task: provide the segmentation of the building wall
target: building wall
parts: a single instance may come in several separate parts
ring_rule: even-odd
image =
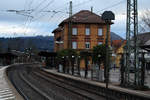
[[[84,49],[85,47],[85,37],[84,39],[85,35],[85,31],[84,24],[78,24],[80,25],[76,25],[77,29],[77,33],[78,31],[77,36],[77,48],[80,49]]]
[[[63,45],[64,44],[60,44],[56,43],[56,39],[59,37],[62,37],[62,40],[63,38],[62,34],[63,36],[63,33],[61,32],[56,32],[54,35],[54,52],[56,52],[62,49]]]
[[[68,25],[66,23],[64,26],[64,36],[63,34],[64,42],[64,47],[62,48],[67,49],[68,47]]]
[[[94,46],[98,45],[98,42],[103,42],[101,43],[105,44],[106,34],[107,30],[107,26],[106,25],[94,24],[89,24],[88,25],[90,29],[90,34],[88,37],[85,33],[85,29],[87,25],[88,24],[86,24],[76,24],[72,25],[72,27],[76,27],[77,29],[77,35],[72,35],[72,41],[76,41],[77,43],[77,49],[78,51],[86,49],[85,48],[85,42],[90,42],[90,48],[91,50]],[[56,36],[54,37],[57,37],[62,36],[63,40],[64,43],[61,46],[63,47],[57,47],[60,45],[55,44],[55,52],[59,50],[58,48],[65,49],[69,48],[68,47],[68,24],[64,24],[63,28],[64,26],[64,28],[63,32],[61,32],[57,34],[55,33]],[[102,28],[103,31],[102,32],[103,35],[102,36],[98,36],[98,28]],[[80,64],[81,68],[85,69],[83,68],[85,67],[84,60],[81,60]],[[110,30],[109,32],[109,45],[110,43]],[[91,63],[91,60],[90,61]]]
[[[76,41],[77,43],[77,49],[85,49],[85,42],[90,42],[90,48],[91,50],[94,46],[98,45],[98,41],[99,42],[105,43],[106,33],[107,29],[106,25],[90,24],[89,23],[90,29],[90,34],[89,36],[85,35],[85,32],[86,24],[79,24],[75,25],[72,25],[72,27],[76,27],[77,29],[77,35],[72,35],[72,41]],[[68,47],[68,26],[66,23],[64,26],[64,49],[67,49]],[[98,29],[100,26],[103,30],[103,34],[102,36],[98,36]],[[109,40],[109,45],[110,43],[110,38]]]
[[[118,48],[116,52],[116,57],[115,64],[116,62],[116,67],[120,67],[120,63],[121,55],[122,54],[124,53],[124,49],[123,49],[126,43],[125,41],[121,46],[121,47]]]

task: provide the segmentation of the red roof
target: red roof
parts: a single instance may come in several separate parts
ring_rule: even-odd
[[[82,23],[93,24],[91,23],[98,24],[106,24],[105,21],[100,18],[102,17],[96,14],[91,12],[92,11],[85,10],[81,10],[81,11],[75,14],[71,17],[72,23]],[[66,19],[59,24],[59,26],[63,25],[64,23],[68,23],[69,22],[69,18]]]
[[[63,29],[60,27],[59,27],[55,29],[51,32],[54,33],[61,32]]]
[[[126,43],[126,40],[113,40],[112,43],[112,47],[113,47],[115,51],[120,47],[121,47],[122,44]]]
[[[120,47],[122,44],[123,43],[122,40],[113,40],[112,42],[112,46],[115,47]]]

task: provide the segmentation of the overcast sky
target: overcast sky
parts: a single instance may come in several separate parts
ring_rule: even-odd
[[[57,27],[59,23],[69,16],[68,14],[69,8],[69,0],[1,0],[0,7],[0,37],[11,37],[26,36],[45,35],[43,36],[50,35],[54,35],[50,32]],[[90,10],[92,5],[93,7],[93,12],[99,15],[103,13],[106,10],[110,10],[114,12],[116,16],[116,20],[114,22],[115,24],[111,26],[111,31],[123,37],[125,37],[126,15],[126,0],[72,0],[73,4],[73,15],[81,10]],[[138,4],[139,20],[143,11],[147,9],[150,9],[149,4],[150,4],[150,0],[138,0]],[[16,10],[21,11],[16,13],[17,12],[15,12],[11,10]]]

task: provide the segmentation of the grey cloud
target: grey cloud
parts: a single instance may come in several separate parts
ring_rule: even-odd
[[[26,16],[20,15],[15,14],[15,12],[13,13],[4,12],[3,10],[22,10],[26,9],[27,10],[37,8],[34,13],[31,14],[31,16],[34,16],[35,22],[32,22],[29,27],[34,28],[38,28],[43,31],[49,33],[55,28],[56,28],[59,23],[69,15],[65,13],[69,11],[69,0],[52,0],[53,1],[51,4],[47,5],[51,0],[12,0],[1,0],[0,7],[0,22],[8,22],[16,24],[20,24],[24,23],[27,18]],[[96,14],[99,14],[103,12],[103,10],[101,9],[108,10],[112,10],[115,14],[124,13],[126,12],[126,0],[124,0],[125,2],[114,7],[111,7],[111,5],[115,4],[121,0],[72,0],[73,4],[73,13],[75,13],[81,10],[87,9],[90,10],[90,7],[93,6],[94,12],[101,11]],[[125,23],[123,22],[119,22],[121,23],[116,23],[114,24],[116,25],[112,26],[112,30],[119,33],[123,33],[125,30]],[[139,9],[145,9],[149,8],[150,0],[139,0]],[[39,10],[40,12],[42,8],[46,8],[43,10],[48,11],[54,11],[52,10],[59,11],[63,11],[60,13],[55,13],[57,14],[51,13],[39,13]],[[105,9],[103,8],[108,8],[106,7],[110,7],[109,9]],[[45,2],[41,3],[43,1]],[[42,4],[40,5],[39,5],[40,3]],[[30,21],[26,22],[29,23],[29,22]],[[122,21],[121,19],[120,21]]]

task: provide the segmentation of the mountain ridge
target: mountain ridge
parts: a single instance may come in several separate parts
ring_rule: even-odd
[[[54,49],[54,36],[31,36],[29,37],[15,37],[7,38],[1,37],[0,40],[0,52],[7,52],[9,47],[10,51],[11,50],[26,51],[24,50],[28,48],[33,48],[38,51],[47,51],[52,52]],[[111,41],[114,40],[121,40],[119,39],[123,40],[123,38],[116,34],[117,33],[111,32]]]

